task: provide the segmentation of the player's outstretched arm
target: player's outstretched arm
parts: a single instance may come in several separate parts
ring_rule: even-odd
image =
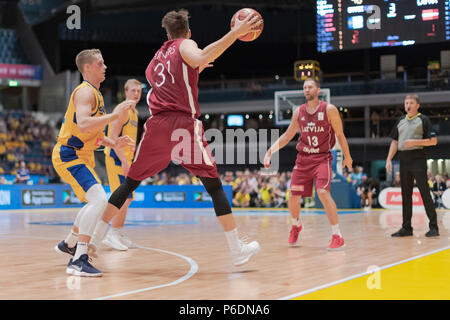
[[[180,53],[184,60],[193,68],[205,66],[217,59],[228,48],[235,42],[237,38],[248,33],[254,28],[258,27],[262,22],[258,16],[249,15],[243,20],[237,20],[234,27],[225,35],[220,39],[212,43],[203,49],[198,48],[197,44],[194,40],[187,39],[182,42],[180,46]]]
[[[344,156],[343,164],[344,168],[346,166],[349,170],[352,169],[352,159],[350,153],[348,144],[345,136],[343,130],[342,121],[339,112],[335,106],[331,104],[328,104],[327,109],[327,115],[330,123],[334,131]]]
[[[94,94],[90,88],[85,87],[78,90],[75,94],[74,98],[74,102],[76,110],[77,120],[77,126],[81,132],[86,132],[94,130],[103,129],[107,124],[116,119],[123,113],[127,113],[129,109],[135,106],[136,102],[133,100],[127,100],[123,102],[117,106],[113,113],[104,116],[98,117],[91,117],[91,113],[95,108],[96,102]]]
[[[290,124],[286,132],[282,134],[278,140],[272,145],[266,153],[264,160],[264,164],[265,168],[270,168],[270,160],[272,155],[281,149],[289,143],[295,136],[299,129],[298,118],[299,112],[299,108],[296,108],[293,113]]]

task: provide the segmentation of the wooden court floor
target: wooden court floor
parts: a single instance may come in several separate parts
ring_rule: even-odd
[[[67,275],[64,271],[70,256],[56,253],[53,247],[66,236],[76,215],[77,209],[0,211],[0,299],[149,299],[192,300],[289,299],[450,299],[450,211],[438,211],[441,237],[429,239],[424,236],[428,222],[424,212],[415,212],[413,218],[414,236],[400,239],[389,236],[401,225],[401,212],[382,210],[363,211],[339,210],[339,223],[346,242],[345,250],[329,253],[326,248],[330,239],[330,226],[322,210],[302,210],[302,219],[304,227],[297,247],[289,247],[287,241],[290,228],[290,222],[287,210],[233,210],[240,230],[260,242],[261,250],[248,264],[240,267],[232,266],[225,237],[212,209],[129,209],[125,233],[141,247],[120,252],[102,246],[99,258],[92,263],[105,274],[100,278],[80,278]],[[422,296],[414,296],[411,290],[421,292]],[[404,285],[394,285],[397,280]]]

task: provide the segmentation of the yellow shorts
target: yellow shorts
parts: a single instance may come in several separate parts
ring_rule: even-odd
[[[113,156],[109,155],[105,155],[105,164],[109,183],[111,192],[112,193],[125,181],[125,177],[122,169],[120,160],[119,160],[116,155],[114,158],[115,153],[113,153]],[[128,199],[134,199],[135,194],[134,192],[128,196]]]
[[[85,195],[91,186],[97,183],[101,185],[100,180],[94,170],[95,164],[94,152],[80,152],[72,148],[57,143],[53,149],[52,158],[52,162],[55,170],[63,181],[69,184],[72,188],[79,200],[86,203]]]

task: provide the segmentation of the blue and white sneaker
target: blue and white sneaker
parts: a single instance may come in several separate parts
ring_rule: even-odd
[[[80,258],[74,261],[70,260],[66,269],[66,273],[69,274],[76,276],[93,277],[98,277],[102,276],[102,272],[94,267],[89,263],[89,256],[86,254],[82,254]]]
[[[73,248],[69,248],[66,242],[63,240],[54,247],[55,251],[61,253],[66,253],[72,255],[73,257],[75,253],[77,248],[77,243]]]

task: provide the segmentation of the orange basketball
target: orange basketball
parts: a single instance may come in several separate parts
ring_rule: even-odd
[[[250,8],[243,8],[236,12],[233,16],[231,20],[231,28],[233,28],[235,23],[235,19],[243,20],[250,14],[259,16],[259,19],[263,20],[261,15],[255,10]],[[240,37],[238,39],[245,42],[249,42],[254,40],[257,39],[262,32],[263,31],[264,23],[261,23],[256,30],[253,30],[248,33],[247,34]]]

